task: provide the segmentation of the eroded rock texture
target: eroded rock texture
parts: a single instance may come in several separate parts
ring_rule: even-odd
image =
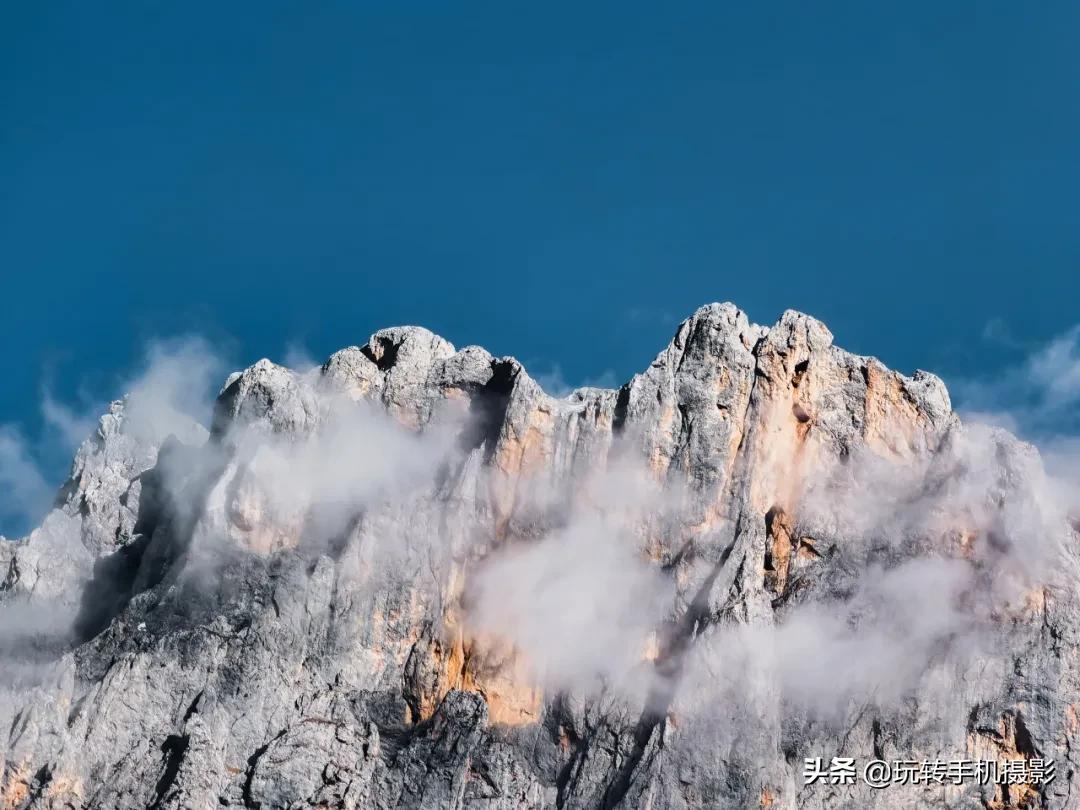
[[[124,404],[116,404],[81,450],[56,508],[34,534],[3,549],[4,692],[0,707],[3,807],[194,808],[657,808],[1076,807],[1075,750],[1080,732],[1074,532],[1033,451],[1002,432],[973,433],[955,418],[943,383],[925,372],[909,378],[836,348],[825,325],[793,311],[765,329],[727,303],[697,310],[648,369],[617,390],[581,389],[560,400],[546,395],[515,360],[453,345],[419,327],[386,329],[303,375],[264,360],[227,380],[207,439],[151,445],[126,432]],[[1054,759],[1058,776],[1045,786],[803,786],[803,757]]]

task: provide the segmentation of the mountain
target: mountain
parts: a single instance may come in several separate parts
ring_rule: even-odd
[[[559,399],[546,394],[515,359],[452,345],[421,327],[388,328],[303,373],[263,360],[225,380],[210,424],[157,440],[154,411],[131,398],[113,404],[79,452],[54,509],[29,537],[0,545],[0,743],[4,808],[908,808],[1077,807],[1080,693],[1077,532],[1066,492],[1045,474],[1036,450],[1001,431],[960,423],[941,380],[923,371],[908,377],[835,347],[825,325],[790,310],[772,327],[755,326],[731,303],[695,311],[646,370],[618,389],[583,388]],[[873,760],[1041,762],[1054,777],[1006,785],[928,776],[929,784],[866,785],[861,768]],[[860,775],[806,782],[807,758],[838,770],[851,757]]]

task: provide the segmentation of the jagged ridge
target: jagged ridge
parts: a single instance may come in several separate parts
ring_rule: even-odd
[[[909,378],[835,347],[823,324],[790,310],[771,328],[756,327],[732,304],[712,304],[693,313],[647,370],[616,390],[585,388],[559,399],[546,395],[516,360],[453,345],[416,326],[386,329],[303,375],[264,360],[226,380],[206,443],[153,446],[126,433],[124,404],[115,403],[78,456],[57,508],[29,538],[6,548],[5,610],[70,607],[72,632],[7,642],[28,665],[12,672],[4,699],[4,801],[10,807],[761,807],[908,806],[914,794],[926,806],[1070,806],[1076,721],[1075,579],[1048,589],[1033,577],[1019,607],[1011,591],[992,590],[994,655],[931,652],[895,701],[855,683],[845,705],[818,710],[824,690],[803,684],[789,662],[757,679],[713,687],[707,656],[735,649],[730,628],[753,627],[772,643],[793,647],[784,631],[809,615],[806,606],[853,604],[872,571],[899,570],[914,556],[955,557],[996,588],[1009,566],[1039,475],[1033,453],[1004,433],[987,437],[990,475],[970,503],[994,502],[991,518],[976,510],[954,536],[910,515],[862,527],[849,504],[813,495],[857,469],[859,478],[886,464],[903,501],[940,513],[935,487],[954,500],[974,465],[942,382],[924,371]],[[586,638],[533,636],[506,638],[497,616],[475,617],[491,562],[545,547],[555,536],[559,553],[524,559],[568,573],[594,565],[583,585],[557,592],[570,601],[594,584],[583,605],[621,605],[615,616],[635,615],[639,587],[662,582],[665,600],[645,649],[619,650],[604,623],[580,624]],[[802,787],[802,756],[969,755],[990,750],[1009,756],[1053,756],[1060,778],[1043,790],[971,786],[953,793]],[[545,656],[574,670],[593,644],[616,657],[599,688],[583,674],[529,668]],[[577,559],[596,513],[620,514],[620,545]],[[926,628],[927,643],[949,645],[959,625]],[[923,670],[958,686],[945,701]],[[516,593],[495,592],[510,614]],[[862,482],[842,491],[867,495]]]

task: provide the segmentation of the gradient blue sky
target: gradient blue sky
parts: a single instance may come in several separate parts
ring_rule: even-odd
[[[1016,360],[1022,344],[1042,342],[1078,321],[1080,144],[1080,5],[1065,2],[640,4],[395,2],[170,4],[140,3],[7,3],[0,11],[0,311],[5,335],[0,420],[34,437],[41,428],[40,391],[47,385],[62,399],[106,398],[151,337],[197,332],[211,336],[240,365],[300,343],[319,359],[387,324],[421,323],[455,342],[515,355],[541,374],[557,366],[571,384],[610,372],[620,380],[648,364],[682,318],[705,301],[733,300],[763,323],[792,306],[824,319],[842,345],[906,371],[922,366],[949,378],[988,375]]]

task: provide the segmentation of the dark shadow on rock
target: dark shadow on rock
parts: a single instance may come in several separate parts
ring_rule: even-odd
[[[170,436],[161,446],[156,466],[142,474],[139,508],[132,541],[115,552],[96,561],[91,579],[85,587],[74,624],[73,641],[78,645],[98,635],[123,611],[134,596],[159,584],[174,564],[187,550],[196,518],[203,508],[208,490],[222,467],[216,443],[200,449],[189,447]]]
[[[460,447],[466,452],[482,447],[485,451],[485,460],[490,461],[501,429],[504,423],[512,392],[521,368],[515,360],[492,360],[492,375],[486,383],[472,394],[469,409],[469,420],[460,437]]]

